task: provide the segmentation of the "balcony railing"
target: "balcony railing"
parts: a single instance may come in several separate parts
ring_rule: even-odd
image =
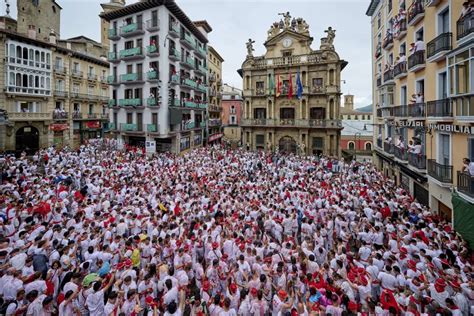
[[[426,157],[425,155],[413,153],[409,153],[408,158],[409,165],[414,167],[420,170],[425,170],[426,168]]]
[[[195,68],[195,63],[193,59],[189,57],[188,57],[181,59],[181,64],[191,69],[194,68]]]
[[[452,33],[448,32],[449,33],[444,33],[438,36],[427,44],[427,59],[429,59],[442,52],[449,51],[452,49]]]
[[[159,105],[158,101],[156,97],[149,97],[147,100],[147,105],[152,107],[157,106]]]
[[[66,68],[62,66],[58,65],[55,65],[54,68],[54,73],[59,74],[65,74],[66,72]]]
[[[175,74],[171,76],[170,79],[170,83],[174,84],[178,84],[180,83],[180,79],[179,75]]]
[[[406,75],[407,69],[407,65],[406,61],[404,62],[400,62],[396,64],[395,65],[393,71],[393,77],[396,78],[399,76],[401,77],[404,75]]]
[[[382,148],[382,143],[383,143],[382,139],[377,139],[377,146],[378,148]]]
[[[156,133],[158,130],[158,126],[155,124],[147,124],[147,132],[154,133]]]
[[[397,106],[393,107],[393,116],[398,117],[407,117],[408,115],[408,109],[407,105],[399,105],[401,106]]]
[[[141,106],[142,104],[142,100],[140,98],[137,98],[133,99],[120,99],[119,102],[119,106]]]
[[[120,126],[120,130],[126,132],[133,132],[138,131],[138,126],[137,124],[133,124],[121,123]]]
[[[399,21],[398,23],[399,24],[394,27],[394,37],[398,39],[401,39],[407,32],[407,21],[405,17],[404,19]]]
[[[53,111],[53,119],[56,120],[67,120],[68,118],[68,112],[60,111]]]
[[[410,55],[408,59],[408,66],[410,70],[414,70],[414,68],[419,68],[416,66],[423,66],[424,68],[425,62],[425,52],[424,50],[422,51],[417,51]]]
[[[453,112],[452,103],[450,99],[441,99],[443,100],[439,100],[431,101],[427,102],[427,116],[430,117],[453,117]]]
[[[88,73],[87,76],[88,80],[94,81],[97,80],[97,75],[92,73]]]
[[[242,125],[247,126],[291,126],[304,127],[327,128],[338,128],[342,127],[342,122],[339,120],[314,119],[295,119],[290,118],[286,119],[242,119]]]
[[[58,97],[59,98],[66,98],[68,96],[68,92],[67,92],[63,90],[55,90],[54,92],[54,96]]]
[[[426,107],[425,103],[416,103],[414,104],[410,104],[408,107],[408,117],[414,117],[421,118],[425,117],[426,111],[425,107]]]
[[[83,71],[78,70],[76,69],[72,69],[71,74],[74,77],[82,78],[83,76]]]
[[[132,23],[121,27],[120,31],[120,35],[123,37],[126,37],[131,36],[135,34],[144,33],[143,28],[143,23]]]
[[[467,36],[474,32],[474,11],[472,11],[466,15],[458,20],[457,23],[457,39],[458,41],[465,38]]]
[[[388,49],[393,46],[393,36],[394,35],[390,34],[384,38],[382,46],[384,49]]]
[[[383,77],[384,83],[386,83],[392,81],[394,77],[394,74],[392,70],[388,70],[384,72],[383,76],[384,78]]]
[[[107,78],[107,83],[112,85],[113,84],[119,84],[120,82],[118,80],[117,76],[111,75],[110,74]]]
[[[194,38],[186,33],[184,33],[184,35],[182,39],[181,38],[181,42],[187,46],[187,47],[191,48],[195,48],[196,44],[196,42]]]
[[[469,197],[474,198],[474,177],[467,173],[458,171],[457,174],[457,187],[458,191],[469,196]]]
[[[111,99],[109,100],[108,101],[108,106],[111,107],[117,106],[117,101],[115,99]]]
[[[386,142],[385,141],[383,145],[384,151],[388,154],[389,154],[393,155],[394,153],[394,145],[390,143]]]
[[[169,34],[173,37],[178,37],[180,32],[180,27],[178,23],[174,22],[170,22],[169,29]]]
[[[113,40],[119,39],[121,37],[118,34],[117,29],[113,28],[108,30],[108,39]]]
[[[453,166],[440,164],[436,162],[437,161],[433,159],[429,159],[428,162],[428,170],[427,168],[428,175],[432,177],[440,182],[445,183],[452,183],[453,179]]]
[[[169,58],[173,60],[179,60],[181,59],[181,55],[179,51],[178,50],[173,48],[174,49],[170,49],[169,54]]]
[[[182,81],[182,85],[195,89],[193,88],[197,88],[197,82],[191,79],[187,78]]]
[[[159,49],[157,45],[150,45],[146,47],[147,54],[151,56],[151,55],[155,56],[159,55]]]
[[[406,149],[405,148],[401,148],[397,146],[395,146],[393,147],[394,151],[394,154],[396,158],[404,161],[407,161],[408,157],[408,154]]]
[[[121,83],[134,82],[140,82],[143,80],[142,75],[142,73],[130,73],[128,74],[122,74],[120,77]]]
[[[133,47],[135,48],[125,49],[120,51],[120,58],[126,58],[139,57],[143,57],[142,47]]]
[[[407,21],[408,21],[408,25],[413,25],[423,18],[425,9],[424,8],[424,0],[414,0],[412,4],[408,9],[407,12],[408,16]]]
[[[151,81],[156,80],[160,79],[159,78],[159,72],[157,71],[150,71],[148,72],[147,73],[147,79]]]

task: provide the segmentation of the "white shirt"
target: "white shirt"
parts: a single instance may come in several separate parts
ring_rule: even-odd
[[[86,300],[86,304],[91,316],[100,316],[104,315],[104,294],[103,290],[102,290],[95,292],[88,295]]]

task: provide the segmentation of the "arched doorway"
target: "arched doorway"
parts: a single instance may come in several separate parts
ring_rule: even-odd
[[[16,135],[16,151],[25,151],[29,154],[36,152],[39,148],[39,133],[38,129],[33,126],[25,126],[17,130]]]
[[[292,153],[296,154],[297,152],[297,146],[296,142],[292,137],[286,136],[284,137],[282,137],[279,142],[279,151],[283,153]]]

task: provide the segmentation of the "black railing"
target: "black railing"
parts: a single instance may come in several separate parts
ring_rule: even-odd
[[[426,107],[425,103],[417,103],[413,104],[410,104],[408,107],[408,116],[411,117],[425,117],[426,110],[425,107]]]
[[[474,198],[474,176],[471,176],[469,173],[457,171],[457,185],[458,191],[459,191],[470,196],[470,197]]]
[[[400,62],[395,65],[393,71],[393,77],[396,77],[401,74],[406,74],[407,70],[406,68],[407,64],[405,60],[404,62]]]
[[[408,107],[405,105],[399,105],[401,106],[397,106],[393,107],[393,116],[398,117],[407,117],[408,115]]]
[[[472,11],[466,15],[458,20],[457,23],[457,40],[459,40],[474,32],[474,11]]]
[[[443,51],[451,50],[452,48],[452,34],[453,33],[449,32],[448,33],[444,33],[438,36],[427,44],[427,58],[430,58]]]
[[[428,101],[427,104],[427,116],[430,117],[452,117],[453,115],[453,111],[451,99],[443,99],[441,100]]]
[[[417,51],[410,55],[408,59],[408,68],[411,69],[419,65],[425,64],[425,51],[423,50],[421,51]]]
[[[407,11],[408,15],[408,22],[409,24],[420,14],[424,13],[424,5],[423,1],[425,0],[414,0],[412,4],[408,9]]]
[[[399,23],[398,29],[396,30],[395,37],[399,38],[402,35],[400,34],[405,34],[407,30],[407,21],[405,17],[404,19],[400,20]]]
[[[389,154],[393,154],[394,152],[394,145],[386,142],[384,142],[383,147],[385,152]]]
[[[382,82],[382,79],[380,75],[378,78],[377,76],[376,83],[377,87],[381,86]]]
[[[406,161],[407,159],[407,150],[405,148],[397,147],[399,146],[394,146],[394,153],[395,157],[401,160]]]
[[[410,165],[418,169],[422,170],[426,169],[426,156],[421,154],[411,153],[408,154],[408,159],[409,165]]]
[[[393,80],[394,75],[392,70],[388,70],[384,72],[383,77],[384,83],[389,81],[392,80]]]
[[[385,49],[386,48],[391,44],[393,44],[393,35],[391,34],[389,34],[384,38],[382,46]]]
[[[53,119],[56,120],[67,120],[68,118],[68,112],[61,111],[55,112],[57,111],[53,112]]]
[[[429,159],[428,162],[428,175],[432,177],[440,182],[445,183],[452,183],[453,179],[453,166],[447,165],[443,165],[438,163],[433,159]]]

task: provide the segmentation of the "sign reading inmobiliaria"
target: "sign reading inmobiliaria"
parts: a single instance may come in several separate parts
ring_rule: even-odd
[[[425,125],[424,122],[418,121],[406,121],[396,122],[392,121],[387,123],[389,124],[387,125],[399,127],[420,128],[425,128],[426,132],[430,132],[434,130],[437,131],[452,133],[457,133],[474,135],[474,126],[459,125],[445,124],[431,124]]]

